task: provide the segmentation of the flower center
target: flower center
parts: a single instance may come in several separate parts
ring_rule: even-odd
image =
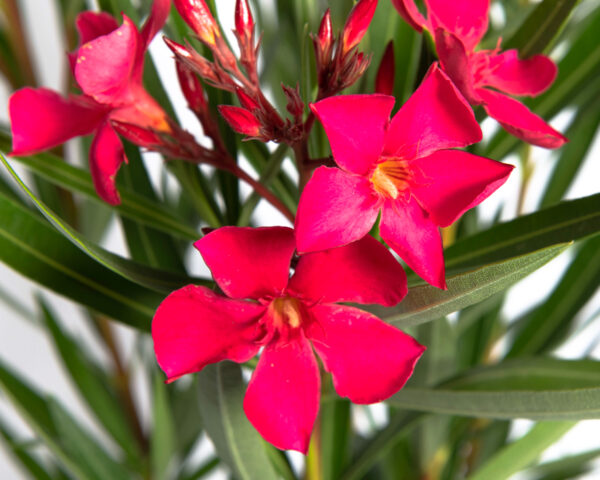
[[[302,312],[303,308],[301,303],[297,298],[291,297],[278,297],[273,300],[269,306],[274,325],[277,329],[287,326],[293,328],[298,328],[302,323]]]
[[[375,190],[380,194],[392,199],[397,199],[400,194],[406,191],[410,188],[411,173],[408,167],[408,162],[402,160],[392,159],[378,164],[373,173],[370,179]]]

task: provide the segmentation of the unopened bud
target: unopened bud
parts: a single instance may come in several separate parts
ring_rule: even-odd
[[[346,53],[357,45],[361,40],[365,34],[374,15],[377,4],[377,0],[359,0],[359,2],[354,6],[349,15],[343,30],[342,47],[343,52]]]
[[[255,110],[260,108],[258,103],[251,97],[240,87],[236,87],[236,91],[235,91],[239,101],[243,108],[251,112]]]
[[[249,111],[243,108],[225,105],[219,105],[218,108],[220,113],[231,127],[231,128],[237,132],[252,137],[259,137],[261,125],[257,118]]]
[[[376,76],[375,85],[375,92],[383,94],[390,95],[393,93],[395,72],[395,64],[393,42],[390,40],[385,50]]]
[[[174,0],[175,5],[180,15],[202,41],[208,45],[215,45],[215,37],[220,36],[219,28],[216,22],[204,0]]]
[[[332,24],[331,20],[330,9],[327,9],[322,19],[319,29],[317,37],[318,47],[320,51],[322,58],[325,58],[330,51],[333,44],[333,35]]]
[[[237,0],[235,10],[235,25],[237,36],[242,37],[251,38],[253,33],[254,27],[254,22],[247,0]]]
[[[176,68],[179,82],[183,93],[188,103],[189,108],[194,112],[198,113],[206,110],[207,104],[202,85],[195,73],[188,67],[180,62],[176,62]]]
[[[219,78],[215,73],[212,63],[207,60],[190,47],[184,46],[166,37],[162,37],[167,45],[175,55],[177,61],[182,63],[190,69],[195,72],[203,78],[215,84],[219,82]]]

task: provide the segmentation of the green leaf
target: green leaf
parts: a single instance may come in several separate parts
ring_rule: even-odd
[[[169,478],[168,469],[176,450],[176,444],[175,427],[173,417],[168,399],[167,388],[163,381],[155,374],[153,384],[152,407],[153,429],[151,437],[151,453],[153,477],[151,478],[162,479]]]
[[[93,259],[125,278],[145,287],[151,288],[160,292],[170,292],[187,284],[195,283],[211,285],[202,279],[193,279],[187,276],[146,266],[114,254],[84,239],[73,229],[64,222],[41,201],[31,191],[18,176],[1,153],[0,159],[21,188],[29,197],[40,211],[61,234]]]
[[[262,439],[246,418],[242,404],[246,386],[242,379],[240,366],[230,362],[222,362],[206,367],[199,375],[201,398],[200,402],[202,415],[206,431],[212,440],[221,459],[228,464],[237,479],[242,480],[251,480],[255,479],[268,480],[278,478],[267,456]]]
[[[196,229],[187,226],[183,220],[176,217],[173,211],[166,209],[163,205],[149,200],[128,190],[127,188],[119,186],[119,191],[122,201],[120,205],[113,207],[118,214],[124,217],[133,219],[143,224],[164,232],[169,233],[187,241],[196,241],[200,236]],[[11,157],[16,161],[25,166],[36,174],[41,176],[56,184],[74,192],[80,193],[98,203],[102,203],[95,190],[88,172],[68,164],[56,156],[46,153],[24,157]],[[5,150],[5,134],[0,132],[0,147]]]
[[[389,308],[377,306],[368,309],[387,322],[400,327],[416,325],[431,321],[468,306],[479,302],[497,293],[502,291],[553,259],[567,248],[569,244],[559,244],[532,253],[480,268],[476,270],[447,278],[447,291],[428,285],[419,286],[410,288],[407,295],[399,305]]]
[[[476,369],[448,383],[435,388],[418,388],[406,387],[388,400],[389,405],[413,410],[471,417],[504,419],[519,418],[527,418],[535,420],[572,420],[588,418],[600,418],[600,370],[598,361],[571,361],[551,359],[534,359],[527,361],[512,362],[495,366]]]
[[[16,439],[16,437],[5,424],[0,416],[0,434],[9,450],[13,455],[23,469],[28,473],[31,478],[35,478],[37,480],[52,480],[52,476],[47,472],[48,468],[46,465],[41,464],[39,460],[30,452],[25,443]]]
[[[86,478],[98,480],[110,479],[115,480],[127,480],[132,477],[128,471],[111,457],[107,453],[96,441],[93,437],[78,424],[56,400],[49,398],[48,406],[59,435],[60,441],[67,453],[85,474]]]
[[[445,251],[446,274],[450,275],[490,263],[525,254],[559,243],[576,240],[600,231],[600,193],[591,196],[562,203],[490,228],[482,232],[458,241]]]
[[[568,19],[571,12],[580,0],[545,0],[539,3],[510,39],[506,41],[503,47],[506,50],[514,48],[518,49],[520,58],[527,58],[533,55],[541,53],[549,46],[560,31]]]
[[[592,467],[590,463],[600,456],[600,449],[597,449],[578,454],[568,456],[552,461],[540,464],[532,468],[527,469],[527,476],[532,479],[539,480],[562,480],[572,478],[581,478],[583,474],[587,473]]]
[[[337,480],[349,459],[349,449],[352,429],[351,425],[350,410],[351,403],[346,399],[336,398],[329,402],[324,402],[320,408],[320,418],[321,446],[320,459],[322,466],[324,480]]]
[[[106,430],[131,458],[135,458],[140,453],[133,435],[129,427],[129,423],[117,399],[116,393],[112,387],[109,379],[103,371],[88,358],[77,342],[63,331],[53,314],[44,301],[40,299],[39,304],[44,322],[64,367],[67,371],[80,394],[101,424]]]
[[[533,426],[531,430],[521,438],[497,452],[494,456],[472,475],[468,476],[468,480],[504,480],[508,478],[513,474],[523,469],[536,460],[544,450],[558,440],[574,426],[577,422],[568,422],[541,422]]]
[[[586,241],[578,251],[576,257],[551,295],[537,308],[518,323],[518,332],[515,333],[512,345],[507,355],[508,358],[543,353],[565,340],[577,314],[594,294],[600,284],[600,236],[596,236]]]
[[[146,331],[150,330],[150,321],[157,306],[163,299],[162,295],[127,280],[98,263],[83,252],[37,215],[6,197],[0,194],[0,242],[0,260],[26,277],[53,291],[114,319]]]

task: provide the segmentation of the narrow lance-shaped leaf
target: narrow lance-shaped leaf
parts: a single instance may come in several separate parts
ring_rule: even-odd
[[[84,239],[73,229],[63,221],[29,190],[4,157],[0,153],[0,159],[21,188],[29,197],[40,211],[61,234],[93,259],[120,275],[141,285],[158,291],[169,292],[184,285],[191,283],[203,283],[207,281],[200,279],[193,279],[183,275],[146,266],[114,254]]]
[[[235,477],[241,480],[251,480],[255,479],[268,480],[278,478],[269,461],[260,436],[248,421],[243,411],[242,402],[245,389],[245,385],[242,379],[240,367],[230,362],[222,362],[215,365],[209,365],[200,374],[201,410],[207,432],[214,444],[221,459],[227,463],[234,473]]]
[[[381,317],[384,321],[400,327],[415,325],[434,320],[465,307],[481,301],[495,294],[504,290],[548,262],[566,249],[569,244],[559,244],[539,251],[494,264],[489,265],[473,271],[456,275],[447,279],[448,290],[442,290],[430,285],[425,285],[409,288],[409,292],[402,302],[395,307],[387,308],[378,306],[370,307],[370,311]]]

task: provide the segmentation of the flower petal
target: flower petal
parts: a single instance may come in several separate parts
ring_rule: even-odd
[[[482,101],[478,96],[474,87],[469,62],[469,58],[464,45],[460,39],[455,35],[440,28],[435,29],[435,43],[440,63],[444,71],[469,103],[474,104],[478,104]]]
[[[430,22],[433,28],[442,27],[446,30],[454,34],[462,40],[468,52],[471,52],[487,31],[488,25],[489,0],[457,0],[450,2],[446,0],[425,0],[427,7]]]
[[[124,22],[120,27],[109,34],[101,36],[81,46],[78,52],[75,69],[75,77],[80,87],[86,94],[91,96],[99,102],[116,106],[127,102],[126,97],[136,59],[136,55],[139,42],[139,34],[136,27],[128,17],[124,16]]]
[[[240,363],[245,362],[258,353],[259,347],[256,341],[259,331],[256,321],[264,312],[265,307],[255,303],[225,298],[204,287],[189,285],[170,294],[158,307],[152,323],[152,334],[157,361],[170,381],[185,374],[202,370],[206,365],[227,359]]]
[[[462,147],[480,141],[482,137],[481,130],[469,105],[452,82],[438,66],[434,64],[419,87],[392,119],[385,141],[384,154],[409,159],[428,155],[434,151],[447,148]]]
[[[9,111],[13,143],[12,155],[27,155],[48,149],[60,144],[74,137],[89,134],[97,127],[107,113],[104,108],[81,97],[73,96],[67,100],[54,91],[43,88],[31,88],[27,87],[16,91],[9,99]]]
[[[506,164],[458,150],[443,150],[415,161],[415,165],[423,176],[424,180],[420,185],[414,185],[411,191],[423,207],[429,214],[432,221],[442,227],[448,226],[461,216],[465,211],[479,204],[490,195],[505,182],[514,167]]]
[[[259,298],[269,295],[276,295],[281,293],[288,284],[290,263],[295,247],[293,230],[286,227],[263,227],[259,228],[241,227],[222,227],[206,235],[193,244],[200,252],[211,271],[216,282],[226,295],[232,298]]]
[[[398,303],[407,293],[406,275],[402,267],[385,247],[371,236],[367,235],[361,239],[346,246],[304,255],[300,258],[288,288],[308,299],[325,303],[342,302],[355,302],[365,304],[377,304],[392,306]]]
[[[386,95],[374,94],[370,95],[344,95],[329,97],[310,105],[312,110],[322,123],[330,143],[334,159],[339,166],[346,171],[362,175],[366,174],[378,160],[382,150],[385,134],[389,121],[389,117],[395,101],[394,97]]]
[[[306,186],[301,197],[298,208],[295,225],[297,248],[299,253],[303,253],[327,249],[342,246],[362,238],[367,234],[377,218],[380,200],[374,192],[368,179],[364,177],[347,173],[337,168],[319,167],[313,174]]]
[[[569,140],[549,125],[540,117],[532,112],[524,105],[518,101],[507,96],[487,89],[479,89],[478,93],[484,102],[484,107],[488,114],[495,119],[511,134],[531,144],[547,148],[558,148]]]
[[[165,23],[169,15],[171,4],[171,0],[153,0],[151,13],[146,20],[141,30],[141,44],[144,50],[146,49],[156,34],[158,33]]]
[[[417,31],[420,32],[429,25],[427,21],[419,11],[413,0],[392,0],[393,5],[404,20],[413,28]]]
[[[121,141],[108,122],[104,122],[99,128],[92,142],[90,150],[90,170],[93,182],[97,193],[103,200],[112,205],[118,205],[120,202],[120,198],[116,188],[115,181],[116,175],[122,163],[127,161]]]
[[[543,55],[535,55],[526,59],[519,59],[517,50],[512,49],[504,52],[491,58],[490,61],[497,65],[491,72],[491,73],[483,78],[482,84],[493,87],[503,92],[513,95],[524,95],[535,96],[546,90],[552,83],[556,77],[558,69],[555,63],[549,58]]]
[[[380,234],[382,238],[406,263],[416,273],[429,283],[439,288],[446,288],[441,237],[437,226],[417,202],[413,196],[408,203],[388,200],[383,207],[380,228]]]
[[[385,400],[402,388],[412,374],[415,364],[425,350],[415,339],[366,312],[352,307],[337,305],[317,305],[310,310],[315,320],[308,334],[327,371],[332,373],[335,390],[340,396],[347,397],[354,403],[369,404]]]
[[[309,343],[299,329],[298,337],[287,343],[268,344],[263,351],[249,384],[244,400],[244,410],[250,422],[258,431],[264,439],[280,449],[293,449],[306,455],[312,430],[319,409],[320,380],[317,362]]]
[[[110,33],[118,28],[118,24],[113,16],[105,12],[98,12],[86,11],[77,15],[76,22],[76,26],[79,36],[79,45],[82,45],[91,41],[98,37],[109,34]]]

